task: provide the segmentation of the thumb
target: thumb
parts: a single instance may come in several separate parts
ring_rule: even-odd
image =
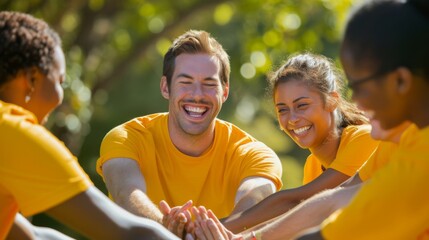
[[[162,214],[166,215],[170,213],[171,209],[167,202],[163,200],[161,202],[160,200],[159,206],[160,210],[162,213]]]

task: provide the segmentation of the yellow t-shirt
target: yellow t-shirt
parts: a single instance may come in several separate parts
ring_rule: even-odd
[[[271,180],[279,190],[282,185],[281,178],[282,170],[280,161],[276,154],[269,148],[232,124],[216,119],[214,144],[200,157],[192,157],[182,153],[172,144],[168,130],[168,113],[160,113],[136,118],[113,129],[107,134],[102,143],[100,151],[100,157],[97,162],[97,172],[102,176],[102,165],[111,158],[129,158],[135,160],[139,165],[146,182],[148,197],[157,205],[161,200],[165,200],[172,206],[182,205],[192,198],[195,206],[202,205],[213,210],[217,216],[221,218],[229,215],[233,208],[235,196],[240,183],[245,178],[251,176],[260,176]]]
[[[378,146],[379,142],[372,139],[370,135],[370,125],[352,125],[345,128],[342,133],[339,147],[337,151],[336,157],[329,166],[323,166],[324,169],[330,168],[349,176],[354,175],[359,168],[365,163]],[[307,158],[304,168],[303,184],[305,185],[313,180],[323,173],[322,164],[317,157],[312,154],[310,154]]]
[[[20,107],[0,101],[0,220],[0,240],[5,238],[14,220],[16,214],[19,210],[25,216],[30,216],[44,211],[60,203],[89,188],[92,183],[79,165],[76,159],[60,141],[42,126],[38,124],[34,115]]]
[[[322,223],[322,234],[325,239],[364,239],[368,240],[377,239],[429,239],[429,193],[428,189],[429,183],[429,126],[421,130],[416,129],[405,132],[398,149],[392,156],[391,160],[381,169],[375,173],[371,179],[367,181],[348,206],[336,212]]]
[[[366,181],[371,178],[373,174],[384,166],[385,166],[388,161],[390,161],[393,154],[399,147],[400,144],[386,141],[381,141],[377,149],[371,156],[365,164],[358,170],[359,177],[362,181]],[[406,136],[408,134],[414,134],[416,131],[416,127],[413,123],[405,130],[401,137],[401,141],[403,141],[403,136]]]

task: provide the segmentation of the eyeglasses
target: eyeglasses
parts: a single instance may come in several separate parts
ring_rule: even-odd
[[[348,82],[348,87],[353,90],[354,90],[360,85],[366,82],[373,80],[375,80],[391,71],[389,70],[381,70],[369,76],[359,79],[354,79],[347,76]]]

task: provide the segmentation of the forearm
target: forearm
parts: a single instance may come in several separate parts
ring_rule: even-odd
[[[35,227],[34,230],[37,239],[50,240],[70,240],[74,238],[72,238],[57,231],[53,229],[44,227]]]
[[[59,240],[68,240],[73,239],[68,236],[61,233],[53,229],[44,227],[38,227],[33,225],[25,218],[21,214],[17,214],[15,218],[14,224],[11,229],[6,239],[29,239],[27,240],[36,239],[44,239],[48,240],[52,239]]]
[[[174,235],[164,228],[162,225],[148,219],[142,218],[135,215],[131,214],[111,201],[95,187],[92,187],[84,192],[79,194],[64,202],[46,211],[48,215],[64,223],[91,239],[171,239],[177,239]]]
[[[162,224],[162,219],[163,215],[158,208],[148,197],[145,193],[140,190],[133,190],[131,191],[124,191],[120,193],[113,197],[115,202],[126,210],[138,216],[144,217],[155,221]]]
[[[288,201],[283,197],[284,193],[283,192],[279,192],[271,195],[266,198],[257,204],[253,207],[243,212],[238,214],[232,215],[223,221],[224,226],[233,232],[237,233],[261,223],[276,217],[286,212],[298,204],[298,202],[292,201]],[[269,211],[266,210],[269,209]]]
[[[354,195],[360,188],[360,184],[347,188],[338,188],[322,192],[303,202],[299,205],[273,222],[260,229],[262,233],[263,238],[270,239],[289,239],[303,230],[319,225],[330,215],[338,209],[347,205]]]

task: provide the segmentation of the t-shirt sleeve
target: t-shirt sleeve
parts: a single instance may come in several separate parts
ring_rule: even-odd
[[[261,142],[252,142],[240,147],[242,147],[242,151],[240,151],[240,155],[243,159],[242,164],[242,170],[239,174],[242,181],[245,177],[258,176],[266,178],[272,181],[276,185],[277,190],[281,189],[282,185],[281,176],[282,178],[282,168],[280,160],[274,151]]]
[[[304,185],[312,181],[322,174],[323,173],[322,166],[318,160],[311,154],[309,157],[308,156],[304,165],[303,174],[303,185]]]
[[[393,152],[397,149],[398,145],[399,144],[387,142],[380,142],[379,146],[378,147],[373,153],[365,164],[358,170],[359,177],[362,181],[366,181],[371,178],[374,173],[387,164],[387,162],[391,159]]]
[[[359,126],[352,126],[358,130],[352,131],[354,129],[344,129],[350,132],[347,134],[343,134],[341,141],[340,146],[335,159],[329,167],[349,176],[354,175],[361,166],[366,162],[377,147],[379,142],[372,139],[370,135],[370,131],[369,127]]]
[[[139,150],[142,146],[138,145],[143,141],[139,141],[138,132],[129,124],[124,124],[114,128],[106,134],[101,144],[100,151],[100,156],[96,164],[96,170],[99,175],[103,177],[102,170],[102,165],[107,161],[114,158],[127,158],[135,160],[140,164],[137,160],[139,159]]]
[[[322,234],[325,239],[420,239],[419,236],[428,232],[429,226],[429,193],[426,189],[429,182],[429,166],[427,156],[427,150],[419,151],[400,152],[398,159],[393,159],[384,167],[375,173],[373,177],[367,181],[348,206],[332,215],[322,223]]]
[[[0,158],[0,182],[14,197],[18,203],[20,211],[26,216],[42,212],[86,190],[93,185],[89,178],[83,170],[76,159],[70,152],[65,145],[42,126],[24,121],[16,123],[18,126],[2,129],[2,136],[10,136],[7,138],[2,137],[1,146],[5,148]]]

